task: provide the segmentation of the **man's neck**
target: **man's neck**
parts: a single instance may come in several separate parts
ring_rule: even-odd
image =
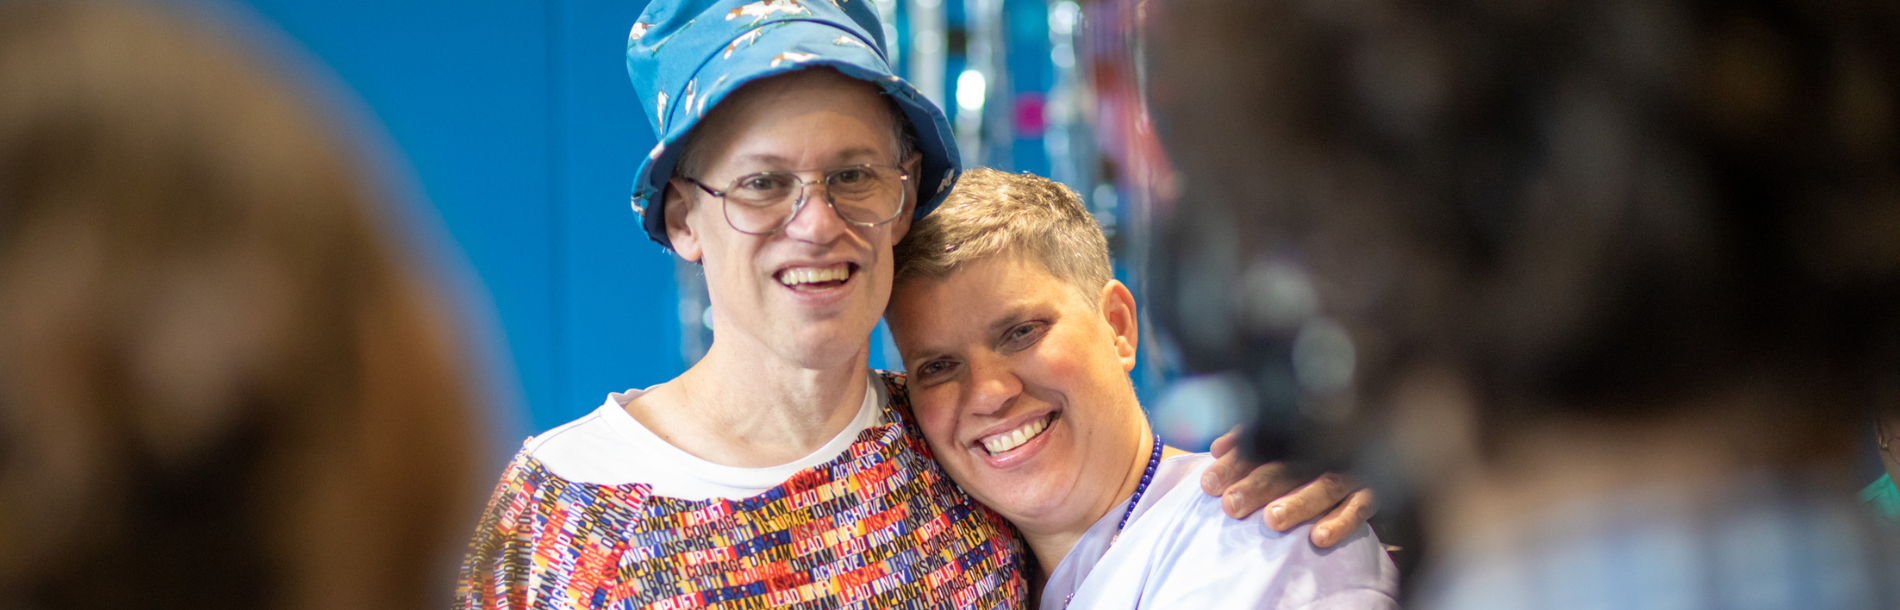
[[[1040,566],[1042,578],[1045,582],[1087,531],[1104,517],[1112,513],[1119,519],[1123,512],[1129,510],[1128,501],[1139,486],[1153,449],[1154,435],[1144,424],[1138,452],[1120,485],[1113,494],[1099,497],[1093,510],[1087,511],[1082,517],[1062,526],[1048,529],[1020,528]],[[1164,446],[1163,458],[1186,454],[1181,450]]]
[[[823,369],[804,368],[781,361],[760,345],[734,345],[743,340],[730,338],[723,343],[716,339],[705,357],[679,377],[657,387],[627,405],[627,412],[662,439],[694,456],[721,465],[752,468],[771,467],[794,462],[818,450],[845,429],[857,415],[868,391],[867,345],[852,358]]]

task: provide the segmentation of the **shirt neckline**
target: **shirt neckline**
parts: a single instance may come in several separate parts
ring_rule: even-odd
[[[1127,498],[1115,503],[1116,509],[1105,514],[1089,527],[1052,571],[1049,580],[1043,586],[1043,599],[1058,599],[1079,588],[1095,566],[1106,556],[1109,549],[1108,540],[1113,536]],[[1163,459],[1158,465],[1149,490],[1134,508],[1123,531],[1135,528],[1140,520],[1157,504],[1191,477],[1181,476],[1184,472],[1190,474],[1212,459],[1206,453],[1188,453]],[[1061,585],[1059,592],[1053,585]]]
[[[624,407],[653,388],[610,393],[598,411],[613,432],[625,440],[648,448],[654,456],[696,478],[725,487],[766,489],[779,485],[798,472],[830,461],[847,451],[864,430],[876,423],[882,405],[887,399],[879,376],[874,370],[867,377],[867,390],[857,414],[837,435],[808,455],[786,464],[755,468],[729,466],[715,463],[693,455],[666,441],[640,423]]]

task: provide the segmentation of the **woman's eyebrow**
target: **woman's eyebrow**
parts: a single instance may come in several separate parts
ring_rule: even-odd
[[[988,326],[991,334],[999,334],[1018,324],[1022,321],[1032,316],[1028,306],[1016,306],[1008,309],[993,320]]]

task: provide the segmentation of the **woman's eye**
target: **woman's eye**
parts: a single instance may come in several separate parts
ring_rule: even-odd
[[[1004,337],[1005,342],[1008,346],[1020,348],[1029,343],[1033,343],[1042,333],[1047,326],[1043,323],[1028,323],[1011,328]]]
[[[921,377],[932,377],[947,371],[950,369],[950,363],[940,360],[927,362],[917,370],[917,374]]]

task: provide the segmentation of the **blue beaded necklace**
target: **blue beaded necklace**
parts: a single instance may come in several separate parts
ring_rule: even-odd
[[[1163,451],[1163,445],[1161,437],[1157,434],[1153,438],[1151,455],[1137,488],[1130,499],[1112,537],[1107,546],[1112,547],[1118,539],[1130,518],[1134,509],[1140,501],[1151,482]],[[1065,610],[1073,599],[1075,592],[1071,591],[1065,598],[1063,606]]]

